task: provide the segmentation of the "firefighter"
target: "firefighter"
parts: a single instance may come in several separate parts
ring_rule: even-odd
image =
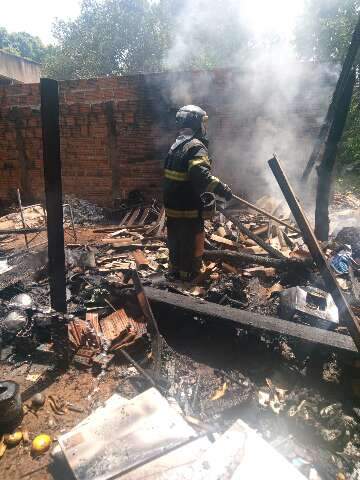
[[[179,109],[176,116],[179,133],[175,142],[171,147],[166,157],[164,169],[164,203],[167,220],[168,243],[169,251],[169,278],[190,281],[198,275],[201,269],[205,235],[204,230],[204,210],[201,196],[206,192],[210,192],[228,201],[232,198],[231,189],[217,178],[211,174],[211,161],[208,155],[208,144],[207,129],[208,115],[199,106],[188,105]]]

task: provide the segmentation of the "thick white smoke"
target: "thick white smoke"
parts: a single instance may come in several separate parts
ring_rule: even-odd
[[[259,0],[243,0],[201,0],[197,1],[185,1],[183,8],[179,11],[172,46],[165,62],[167,67],[179,70],[198,66],[197,59],[201,59],[201,64],[211,68],[217,65],[237,70],[237,74],[220,88],[216,89],[216,74],[210,72],[199,75],[195,86],[174,77],[172,88],[172,101],[176,104],[194,103],[206,108],[206,98],[211,96],[210,127],[210,140],[215,172],[231,185],[236,192],[247,194],[253,200],[267,193],[273,194],[279,191],[266,163],[275,151],[285,165],[287,171],[294,182],[299,178],[311,151],[315,136],[326,113],[338,72],[333,66],[301,63],[296,59],[290,36],[291,28],[282,28],[280,32],[272,32],[266,28],[274,17],[271,9],[271,18],[264,18],[265,13],[259,8],[261,4],[278,8],[284,22],[293,2],[278,0],[267,2]],[[259,7],[258,14],[265,38],[257,27],[248,23],[252,17],[255,21],[256,3]],[[225,59],[221,54],[221,49],[225,42],[228,54]],[[217,95],[219,107],[213,107]],[[217,117],[217,111],[222,113],[221,118]],[[310,192],[301,192],[303,196]]]

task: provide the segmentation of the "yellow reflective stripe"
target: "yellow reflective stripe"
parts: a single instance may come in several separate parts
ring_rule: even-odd
[[[170,209],[166,208],[165,210],[168,217],[177,218],[198,218],[199,216],[199,211],[197,210],[178,210]]]
[[[216,187],[220,182],[220,180],[216,177],[212,177],[212,181],[209,184],[206,190],[206,191],[211,192],[213,192]]]
[[[166,169],[164,171],[165,178],[167,178],[171,180],[180,181],[186,181],[188,180],[188,176],[187,172],[180,172],[172,170]]]
[[[203,157],[189,161],[189,165],[188,170],[197,165],[205,165],[211,167],[211,165],[207,156],[205,156]]]

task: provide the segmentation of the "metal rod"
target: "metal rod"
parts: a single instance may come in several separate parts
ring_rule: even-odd
[[[21,198],[20,191],[21,190],[17,189],[17,196],[20,212],[21,219],[23,227],[23,229],[26,229],[26,226],[23,212]],[[27,249],[29,250],[29,245],[26,232],[24,232],[24,237]]]
[[[298,225],[303,233],[303,237],[316,264],[324,281],[325,285],[329,292],[333,297],[335,303],[339,311],[339,317],[348,329],[358,350],[360,349],[360,322],[354,314],[348,304],[343,294],[338,285],[335,275],[329,266],[312,229],[292,188],[276,156],[274,156],[268,163],[277,181]]]
[[[72,207],[69,203],[69,208],[70,214],[71,224],[73,232],[74,241],[77,242],[77,233],[75,227],[73,213]]]
[[[43,141],[43,161],[47,219],[48,246],[49,268],[49,277],[51,301],[51,305],[53,309],[59,312],[66,312],[66,287],[65,264],[64,239],[62,195],[61,163],[60,152],[59,104],[58,82],[50,79],[41,79],[40,84],[42,129]]]
[[[241,203],[271,219],[280,224],[297,233],[301,235],[301,232],[297,228],[292,226],[286,222],[274,216],[266,211],[247,201],[238,196],[233,194],[233,198],[240,202]]]

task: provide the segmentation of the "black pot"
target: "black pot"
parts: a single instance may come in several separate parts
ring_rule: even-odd
[[[11,381],[2,381],[0,384],[0,433],[10,433],[21,421],[23,417],[23,412],[22,403],[19,385],[15,382]]]

